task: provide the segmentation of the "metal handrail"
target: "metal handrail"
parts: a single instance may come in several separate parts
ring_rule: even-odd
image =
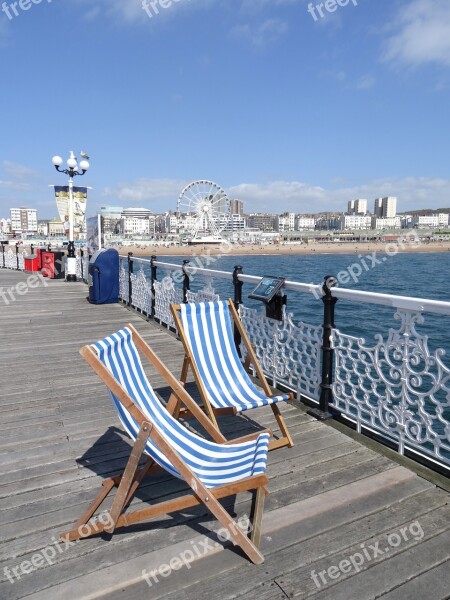
[[[450,315],[450,302],[413,297],[357,290],[335,286],[330,288],[332,296],[338,299],[343,299],[355,302],[375,304],[421,312],[429,311],[434,313]],[[154,260],[132,257],[133,261],[150,264],[167,270],[184,271],[191,275],[196,274],[203,276],[211,276],[221,279],[233,280],[233,272],[209,269]],[[283,286],[284,290],[308,293],[319,299],[324,295],[322,284],[318,285],[286,280]],[[241,274],[236,275],[241,282],[257,284],[262,280],[261,276]],[[129,257],[121,255],[121,259]]]

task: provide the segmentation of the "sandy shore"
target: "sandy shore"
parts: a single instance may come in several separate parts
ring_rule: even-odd
[[[280,255],[343,254],[357,254],[363,252],[385,253],[392,255],[401,252],[408,253],[415,252],[450,252],[450,242],[434,242],[424,243],[414,242],[410,243],[394,242],[381,242],[337,243],[284,244],[278,245],[266,245],[250,244],[244,245],[224,243],[222,246],[216,245],[176,246],[153,245],[125,246],[118,248],[120,254],[124,255],[131,251],[134,256],[185,256],[218,255]]]

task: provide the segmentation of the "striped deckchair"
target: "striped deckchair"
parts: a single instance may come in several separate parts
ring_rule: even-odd
[[[212,442],[190,431],[169,413],[157,397],[144,372],[138,350],[143,352],[181,400],[191,408],[206,430],[211,425],[206,416],[133,327],[128,326],[91,346],[82,347],[80,353],[109,388],[122,425],[135,443],[124,473],[103,482],[103,488],[88,509],[75,524],[72,530],[61,534],[63,540],[72,540],[106,531],[111,534],[116,528],[192,507],[202,503],[227,530],[233,543],[240,546],[253,563],[260,564],[264,559],[258,549],[264,497],[268,480],[265,474],[270,433],[248,436],[229,444]],[[192,491],[188,494],[131,512],[125,511],[144,476],[162,469],[185,481]],[[254,489],[253,526],[251,539],[244,533],[217,500],[223,497]],[[110,520],[93,516],[114,486],[118,488],[109,513]],[[137,468],[143,453],[148,456],[144,466]]]
[[[193,373],[202,399],[204,408],[214,426],[219,430],[216,415],[232,412],[237,413],[253,408],[270,405],[283,435],[269,444],[270,450],[284,446],[293,447],[293,442],[277,403],[291,399],[291,394],[273,394],[263,373],[255,353],[232,301],[223,301],[192,303],[170,306],[185,352],[185,356],[180,379],[182,383],[186,382],[190,367]],[[252,364],[263,390],[255,385],[244,368],[236,349],[232,320],[247,351],[246,366]],[[180,415],[181,405],[180,401],[173,394],[168,403],[168,410],[176,416]]]

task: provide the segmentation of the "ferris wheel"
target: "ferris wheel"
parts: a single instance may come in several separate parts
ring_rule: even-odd
[[[184,228],[194,239],[208,235],[220,237],[220,235],[225,228],[230,218],[231,204],[226,193],[220,186],[213,182],[205,180],[200,180],[191,183],[184,188],[180,194],[177,204],[177,216],[180,224],[183,217]]]

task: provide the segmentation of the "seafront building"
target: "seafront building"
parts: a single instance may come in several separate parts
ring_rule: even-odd
[[[435,214],[409,214],[397,215],[397,198],[393,196],[374,199],[374,214],[367,211],[368,200],[362,198],[349,201],[347,205],[347,212],[308,214],[285,212],[281,214],[261,213],[244,214],[244,203],[237,199],[230,200],[230,214],[224,214],[219,226],[224,237],[236,241],[246,239],[256,240],[265,238],[270,241],[273,237],[302,240],[302,236],[295,237],[295,232],[322,231],[346,234],[371,231],[376,232],[406,229],[446,229],[449,225],[449,214],[442,212]],[[121,206],[102,206],[99,211],[102,230],[106,240],[119,241],[121,237],[128,239],[144,239],[162,236],[175,241],[189,239],[198,228],[198,216],[196,212],[178,213],[172,210],[161,214],[155,214],[147,208],[125,208]],[[0,233],[3,237],[28,238],[35,236],[65,239],[63,227],[59,217],[48,220],[37,220],[37,210],[25,207],[10,209],[10,219],[0,219]]]
[[[244,205],[243,201],[235,199],[234,199],[230,201],[230,210],[231,214],[237,214],[243,217],[244,213]]]
[[[295,231],[296,217],[296,213],[284,213],[278,216],[277,221],[277,228],[278,232]]]
[[[315,228],[316,223],[316,219],[312,217],[308,217],[299,215],[296,218],[296,229],[297,231],[306,230],[314,230]]]
[[[339,222],[339,226],[337,229],[345,230],[354,229],[371,229],[372,217],[363,215],[354,214],[350,215],[341,215]]]
[[[365,199],[356,199],[358,200],[353,200],[348,202],[348,208],[347,213],[350,215],[366,215],[367,211],[367,200]]]
[[[436,215],[421,216],[417,215],[412,217],[411,220],[411,227],[416,228],[434,228],[445,227],[449,225],[449,219],[450,215],[445,213],[439,213]]]
[[[375,199],[374,208],[374,216],[380,218],[392,218],[396,217],[397,213],[397,198],[392,196],[388,197],[379,198]]]
[[[24,235],[26,236],[36,234],[38,229],[37,222],[37,210],[23,207],[19,208],[11,208],[10,210],[11,232],[15,235]]]
[[[375,230],[388,229],[400,229],[402,226],[402,220],[400,216],[396,216],[394,217],[387,217],[383,218],[373,217],[371,219],[371,224],[370,228]]]

